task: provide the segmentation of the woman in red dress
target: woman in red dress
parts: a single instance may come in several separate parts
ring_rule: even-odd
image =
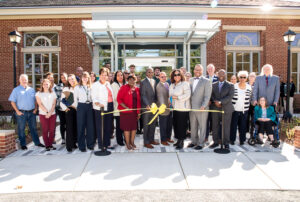
[[[140,93],[139,88],[135,86],[136,81],[136,77],[133,75],[129,75],[127,79],[128,83],[128,84],[122,86],[119,91],[117,96],[118,108],[119,110],[128,109],[133,109],[140,108],[141,106],[140,97]],[[128,150],[132,150],[136,148],[136,146],[134,143],[135,136],[137,127],[137,121],[140,117],[140,113],[139,115],[140,110],[131,110],[129,111],[124,111],[120,113],[120,127],[124,132],[125,139],[126,145]]]

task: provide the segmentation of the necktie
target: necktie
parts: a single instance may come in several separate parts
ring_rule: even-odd
[[[196,77],[193,79],[198,80],[199,80],[199,77]]]
[[[268,77],[266,77],[266,84],[268,87]]]
[[[219,91],[220,93],[223,85],[223,82],[219,82]]]
[[[167,90],[169,90],[169,87],[167,83],[164,84],[164,85]]]

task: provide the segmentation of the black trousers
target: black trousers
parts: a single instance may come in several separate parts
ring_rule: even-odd
[[[123,145],[124,143],[123,134],[123,130],[120,129],[120,116],[114,116],[114,118],[116,121],[116,138],[117,142],[119,145]]]
[[[77,137],[77,126],[76,111],[74,108],[70,107],[68,112],[64,113],[66,114],[66,146],[67,150],[71,150],[71,149],[76,147]]]
[[[250,133],[251,137],[253,135],[254,129],[254,106],[250,104],[248,112],[247,121],[247,127],[246,131]]]
[[[214,143],[219,144],[219,140],[220,142],[222,139],[222,135],[220,138],[220,134],[222,134],[222,127],[221,129],[222,121],[222,114],[220,113],[212,113],[212,127],[213,139]],[[232,112],[226,112],[225,110],[224,117],[224,142],[222,142],[226,145],[229,144],[230,140],[230,128],[231,124]],[[222,110],[218,108],[217,108],[216,110]]]
[[[260,133],[264,134],[266,131],[267,135],[274,135],[274,130],[273,132],[272,126],[275,125],[271,120],[269,121],[256,121],[256,122],[258,125],[258,133]]]
[[[244,112],[234,111],[232,114],[231,126],[230,137],[230,141],[234,142],[236,140],[236,136],[237,130],[238,128],[239,133],[239,137],[240,143],[245,141],[246,139],[246,135],[248,111]]]
[[[104,126],[103,142],[103,146],[106,147],[110,146],[110,140],[112,132],[112,126],[113,118],[113,114],[107,114],[103,116],[104,122]],[[95,116],[96,134],[97,134],[98,142],[98,147],[101,148],[102,144],[102,120],[101,111],[99,110],[94,110]],[[103,111],[106,112],[112,112],[114,108],[113,107],[113,102],[109,103],[108,104],[107,111]]]
[[[154,141],[155,130],[156,124],[156,120],[153,121],[152,124],[148,125],[148,124],[152,119],[155,116],[151,113],[146,113],[142,116],[143,120],[143,127],[144,133],[143,131],[144,144],[149,144]]]
[[[184,140],[186,137],[186,133],[188,125],[187,120],[189,116],[189,112],[173,111],[173,126],[174,130],[175,138],[179,140]]]
[[[172,115],[171,113],[168,115],[164,116],[160,115],[159,118],[160,135],[161,141],[164,142],[162,141],[167,141],[167,139],[171,139],[172,129]]]
[[[82,150],[86,149],[86,145],[89,149],[94,148],[94,127],[93,112],[92,103],[88,104],[82,103],[78,103],[77,112],[77,130],[78,146],[80,150]]]
[[[56,113],[59,117],[60,123],[60,129],[61,137],[64,141],[65,140],[66,126],[66,115],[65,111],[62,111],[58,109],[56,109]]]

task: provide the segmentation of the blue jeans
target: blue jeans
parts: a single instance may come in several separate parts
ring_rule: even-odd
[[[31,136],[33,141],[36,146],[40,144],[39,138],[37,133],[36,124],[36,114],[35,114],[32,112],[22,111],[23,115],[20,116],[16,114],[17,123],[18,127],[18,134],[21,146],[26,146],[25,131],[26,122],[27,122],[29,127]]]

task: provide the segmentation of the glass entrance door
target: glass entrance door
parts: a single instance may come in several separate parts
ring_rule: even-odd
[[[160,67],[161,71],[167,72],[166,73],[169,78],[172,70],[176,68],[175,67],[176,63],[175,58],[158,57],[156,58],[145,58],[137,57],[135,58],[126,58],[125,60],[126,68],[128,69],[131,64],[134,64],[136,67],[136,74],[142,75],[140,76],[143,78],[145,78],[145,73],[147,68],[149,67],[153,68],[158,67]]]

